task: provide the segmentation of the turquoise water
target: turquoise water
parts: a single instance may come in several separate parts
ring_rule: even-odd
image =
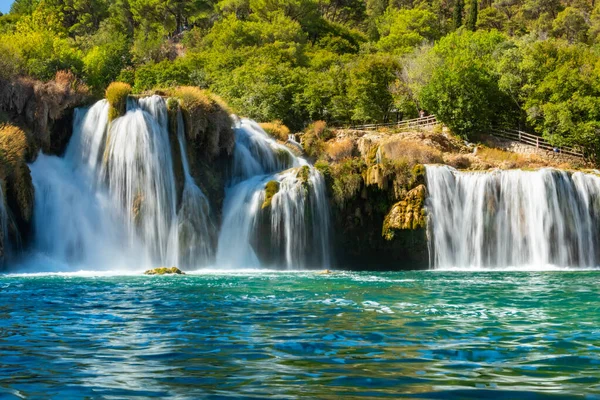
[[[0,398],[142,398],[155,397],[188,398],[347,398],[392,397],[444,399],[493,398],[511,399],[562,398],[600,398],[600,272],[456,272],[338,273],[329,276],[312,273],[250,273],[149,277],[142,276],[0,275]]]

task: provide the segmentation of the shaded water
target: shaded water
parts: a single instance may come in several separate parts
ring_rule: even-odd
[[[169,277],[119,276],[29,275],[0,276],[0,397],[108,398],[147,397],[197,398],[201,397],[262,398],[362,398],[375,396],[425,398],[502,398],[507,399],[566,398],[598,398],[600,394],[600,308],[597,301],[600,272],[428,272],[340,273],[325,276],[314,273],[214,273]]]

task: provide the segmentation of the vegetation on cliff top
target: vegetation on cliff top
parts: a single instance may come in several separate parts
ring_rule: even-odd
[[[582,145],[590,153],[600,153],[600,47],[600,3],[584,0],[579,2],[527,0],[478,2],[461,0],[417,2],[377,0],[296,0],[292,1],[228,0],[209,0],[202,2],[131,0],[15,0],[10,14],[0,17],[0,78],[7,79],[25,75],[46,81],[53,78],[57,71],[67,70],[86,83],[94,93],[102,94],[111,81],[129,82],[134,92],[181,85],[198,86],[223,96],[235,112],[263,121],[279,120],[296,132],[312,121],[325,120],[331,125],[414,117],[420,108],[436,115],[454,131],[466,137],[497,124],[537,131],[556,145]]]
[[[208,158],[214,158],[223,150],[228,153],[231,153],[234,143],[234,134],[231,126],[230,111],[227,105],[217,96],[205,90],[190,86],[183,86],[168,90],[168,94],[178,99],[181,107],[186,125],[186,133],[188,137],[197,149],[201,149]]]
[[[105,92],[105,97],[109,104],[110,105],[108,117],[109,121],[111,121],[125,114],[126,108],[127,98],[131,92],[131,87],[129,84],[121,82],[112,82],[108,87]]]

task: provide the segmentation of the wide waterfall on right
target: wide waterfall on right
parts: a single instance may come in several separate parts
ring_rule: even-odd
[[[431,264],[438,269],[454,268],[567,267],[595,267],[600,259],[600,237],[598,228],[600,221],[600,177],[580,172],[571,173],[552,169],[529,171],[516,170],[484,172],[461,172],[447,166],[426,166],[428,195],[426,205],[429,217],[429,224]]]

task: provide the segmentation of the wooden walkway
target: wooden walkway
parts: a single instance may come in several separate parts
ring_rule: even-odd
[[[542,137],[524,132],[519,130],[491,129],[491,135],[519,142],[542,149],[555,152],[560,154],[564,154],[575,157],[584,159],[585,157],[582,151],[579,149],[571,147],[559,147],[553,146]]]
[[[343,129],[362,130],[366,131],[371,130],[376,130],[380,128],[421,128],[432,127],[438,125],[442,125],[437,120],[435,116],[426,116],[428,117],[418,118],[390,123],[381,123],[361,125],[352,125],[333,128],[336,129]]]
[[[585,159],[585,155],[580,149],[573,147],[559,147],[553,146],[543,138],[539,136],[518,130],[506,129],[493,129],[489,132],[494,136],[515,141],[541,149],[567,155],[578,158]],[[360,125],[353,125],[336,128],[337,129],[348,129],[368,131],[372,130],[376,130],[380,128],[402,128],[406,129],[415,128],[427,128],[436,126],[441,124],[434,115],[426,117],[400,121],[392,123],[384,123]]]

